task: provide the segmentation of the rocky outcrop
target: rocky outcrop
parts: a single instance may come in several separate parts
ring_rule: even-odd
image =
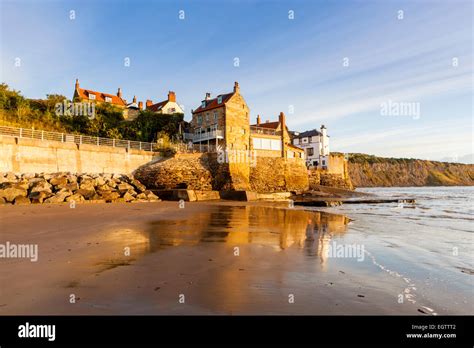
[[[76,175],[69,173],[39,174],[30,174],[16,175],[12,173],[0,173],[0,204],[26,204],[74,202],[78,203],[86,201],[105,202],[142,202],[157,201],[160,199],[148,189],[139,181],[131,175],[105,174],[82,174]]]
[[[474,165],[470,164],[451,163],[412,159],[405,159],[385,158],[361,154],[350,154],[349,159],[349,174],[355,187],[411,186],[459,186],[474,185]]]

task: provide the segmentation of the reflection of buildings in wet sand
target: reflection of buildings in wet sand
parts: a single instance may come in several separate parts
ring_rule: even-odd
[[[254,244],[270,246],[277,250],[283,250],[293,246],[304,249],[308,256],[318,256],[323,264],[326,260],[328,248],[330,241],[334,236],[345,232],[348,220],[345,216],[319,212],[313,212],[256,206],[213,206],[208,210],[197,213],[190,218],[183,220],[160,220],[149,223],[150,228],[146,232],[141,232],[130,229],[115,230],[108,234],[108,239],[125,247],[129,247],[135,256],[140,256],[147,253],[174,246],[191,246],[201,243],[223,243],[232,247],[247,244]]]
[[[330,214],[322,212],[311,212],[300,210],[293,210],[254,206],[213,206],[209,211],[198,213],[191,219],[174,221],[162,220],[151,223],[149,235],[150,252],[170,246],[187,245],[194,245],[200,243],[222,242],[229,246],[236,246],[246,244],[255,244],[272,246],[278,250],[286,249],[293,246],[307,250],[307,254],[311,256],[317,255],[325,257],[329,241],[335,235],[344,233],[348,220],[345,216]]]

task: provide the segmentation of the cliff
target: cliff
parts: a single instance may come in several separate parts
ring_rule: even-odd
[[[474,165],[470,164],[451,163],[412,159],[386,158],[379,157],[363,154],[350,154],[348,167],[351,180],[355,187],[410,186],[461,186],[474,185]]]

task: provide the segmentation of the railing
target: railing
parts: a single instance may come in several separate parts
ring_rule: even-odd
[[[253,134],[257,134],[272,135],[276,136],[281,135],[281,132],[273,129],[262,127],[254,126],[250,126],[250,132]]]
[[[219,138],[223,139],[223,131],[221,130],[213,130],[215,131],[206,132],[195,134],[190,134],[192,135],[192,139],[194,142],[198,141],[202,141]]]
[[[101,146],[117,147],[131,149],[135,149],[147,151],[159,151],[160,149],[159,145],[155,143],[144,142],[128,140],[97,137],[64,133],[52,132],[40,130],[0,126],[0,135],[9,136],[20,138],[25,138],[38,139],[48,141],[54,141],[79,144],[79,145],[86,144]]]

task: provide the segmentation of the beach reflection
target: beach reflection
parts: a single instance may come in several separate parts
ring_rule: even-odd
[[[326,262],[328,246],[331,240],[343,235],[346,231],[349,219],[342,215],[331,214],[323,212],[313,212],[266,207],[252,206],[213,206],[203,212],[196,213],[191,219],[181,220],[160,220],[149,222],[147,230],[133,232],[129,229],[122,231],[114,231],[113,239],[125,238],[133,248],[133,254],[137,256],[171,247],[182,246],[192,246],[205,243],[220,243],[233,247],[246,244],[254,244],[267,246],[279,251],[291,248],[297,248],[303,250],[308,257],[318,258],[323,266]]]

